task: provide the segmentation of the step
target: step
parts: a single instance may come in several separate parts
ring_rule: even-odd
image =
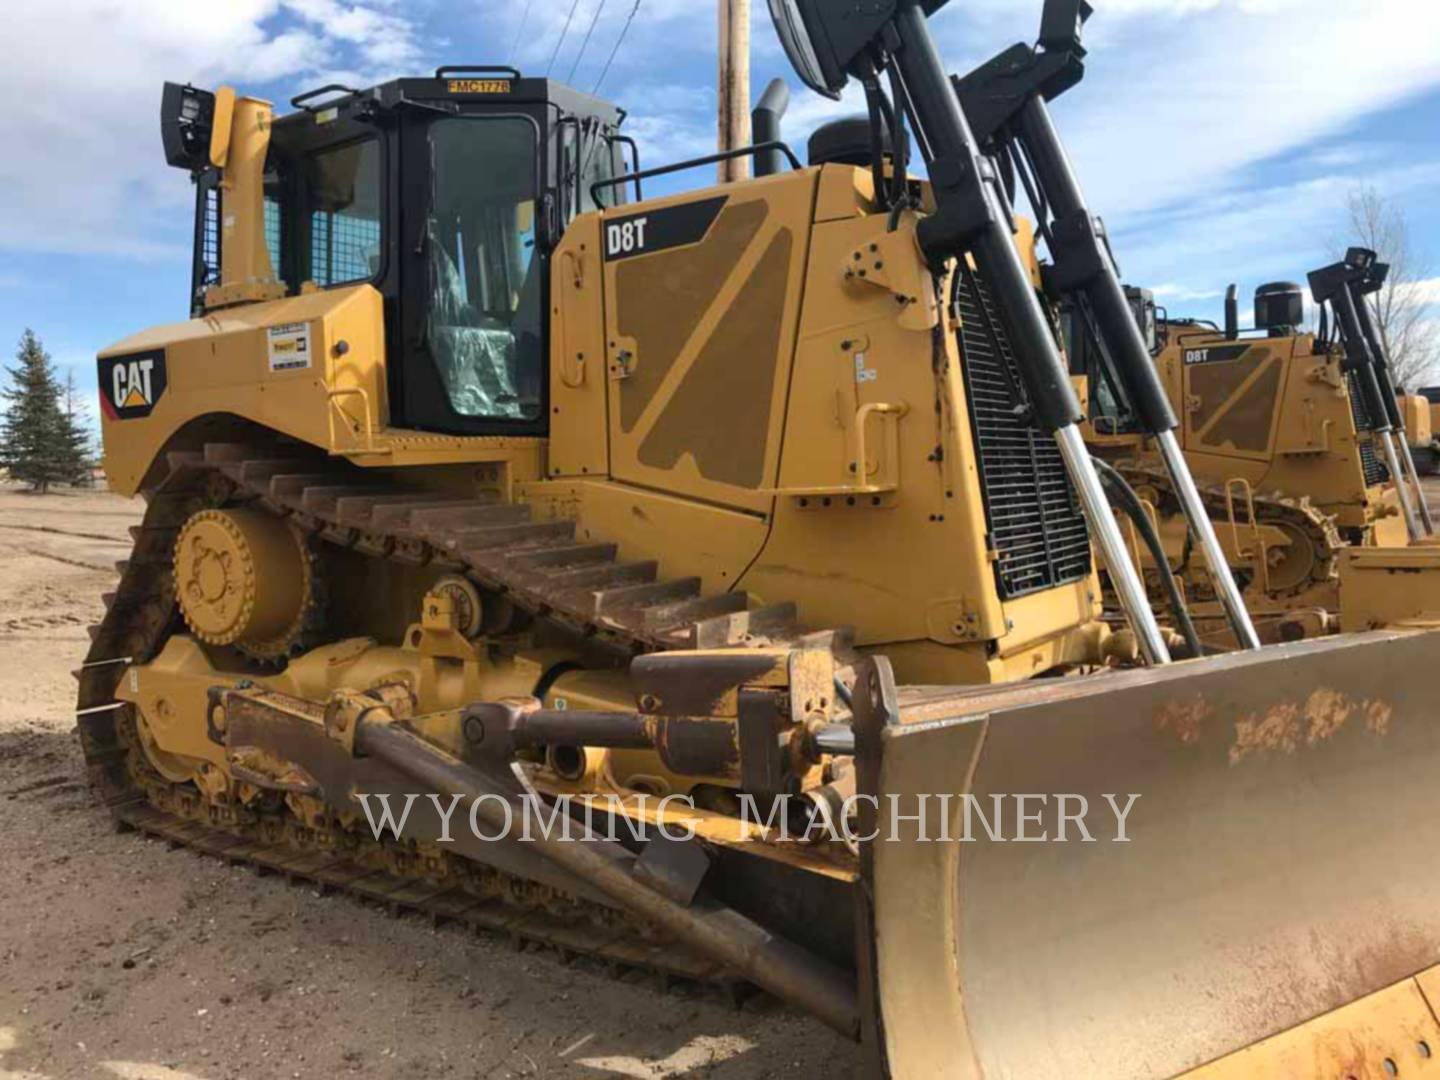
[[[305,488],[301,500],[301,509],[306,513],[326,517],[334,517],[336,505],[341,498],[361,496],[379,491],[372,485],[342,485],[340,486],[322,486]]]
[[[596,617],[624,619],[626,615],[638,615],[638,609],[695,598],[700,594],[701,580],[698,576],[667,581],[611,588],[592,592],[589,610]]]
[[[698,622],[718,616],[734,614],[748,609],[749,601],[748,595],[742,592],[729,592],[711,596],[656,605],[644,608],[641,612],[643,628],[648,632],[659,633],[681,627],[689,628]]]
[[[743,644],[751,638],[784,639],[797,631],[797,611],[795,605],[788,602],[711,618],[696,623],[690,642],[697,649],[723,648]]]
[[[539,523],[524,523],[462,530],[444,540],[443,545],[446,550],[462,554],[468,561],[481,561],[471,556],[478,556],[482,559],[491,553],[509,554],[501,549],[537,546],[573,538],[575,523],[570,521]]]
[[[446,506],[464,499],[469,502],[468,497],[457,496],[452,499],[429,496],[422,492],[408,491],[402,493],[372,494],[340,497],[336,502],[335,517],[342,523],[359,527],[371,527],[373,513],[379,509],[414,508],[418,505],[431,508]]]
[[[254,445],[241,443],[205,443],[203,450],[203,459],[206,464],[217,466],[242,462],[262,451]]]
[[[530,521],[530,507],[523,504],[503,504],[473,499],[463,504],[437,507],[414,511],[405,527],[409,531],[424,535],[431,535],[460,532],[468,529],[483,528],[504,524],[515,524]]]
[[[654,582],[658,575],[658,562],[650,560],[638,562],[605,564],[591,567],[579,567],[546,575],[545,579],[530,587],[538,594],[557,603],[568,603],[583,608],[596,591],[619,586]]]
[[[618,552],[618,546],[610,543],[563,545],[538,551],[514,553],[506,557],[506,567],[519,571],[538,570],[546,575],[572,568],[609,564],[613,563]]]
[[[411,516],[418,511],[435,510],[455,507],[457,500],[451,498],[423,496],[414,496],[403,502],[378,504],[372,508],[369,527],[378,532],[398,532],[408,530]],[[475,500],[466,498],[465,503],[473,504]]]
[[[299,459],[253,459],[222,467],[222,471],[244,485],[258,489],[265,489],[271,478],[277,475],[298,474],[314,469],[316,464],[315,460]]]
[[[268,494],[271,499],[299,506],[306,490],[313,487],[339,486],[343,483],[344,477],[335,473],[290,473],[271,476],[268,488]]]

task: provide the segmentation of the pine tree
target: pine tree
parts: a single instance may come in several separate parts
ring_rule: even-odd
[[[89,425],[88,411],[76,387],[73,371],[67,370],[64,392],[64,445],[68,456],[72,456],[77,463],[76,476],[71,482],[89,482],[95,456]]]
[[[73,408],[68,413],[61,400],[62,390],[57,380],[52,360],[33,331],[27,328],[21,338],[16,353],[18,367],[6,369],[12,384],[0,393],[6,404],[6,415],[0,426],[0,467],[7,469],[11,478],[29,483],[36,492],[45,493],[53,483],[77,483],[87,469],[86,437]]]

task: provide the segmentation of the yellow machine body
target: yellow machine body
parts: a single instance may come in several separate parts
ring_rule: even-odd
[[[855,625],[860,645],[885,647],[908,678],[987,683],[1100,660],[1099,594],[1093,577],[1006,603],[998,598],[954,332],[914,241],[914,219],[893,234],[865,212],[868,178],[861,170],[830,165],[734,187],[709,234],[698,243],[632,261],[605,263],[599,254],[606,213],[575,220],[552,258],[550,438],[456,437],[395,429],[389,422],[382,301],[366,284],[220,309],[198,320],[143,332],[102,353],[102,360],[164,350],[169,386],[146,418],[104,420],[107,473],[117,490],[133,494],[165,452],[197,445],[236,417],[371,469],[413,476],[431,487],[464,487],[484,467],[484,487],[536,507],[541,516],[575,518],[582,534],[620,544],[623,559],[658,559],[665,577],[699,576],[707,593],[741,587],[761,598],[794,601],[810,625]],[[270,360],[275,328],[299,325],[309,333],[312,367],[276,371]],[[886,270],[849,275],[854,253],[883,245]],[[654,202],[656,211],[716,196],[703,191]],[[938,335],[949,344],[939,371],[930,363]]]
[[[545,253],[542,421],[478,434],[405,423],[416,356],[440,340],[488,343],[495,314],[455,302],[448,323],[398,327],[394,261],[476,292],[505,266],[422,262],[463,232],[454,220],[356,258],[369,280],[318,282],[320,262],[266,242],[272,195],[294,180],[267,142],[275,130],[322,140],[360,111],[418,94],[447,108],[396,110],[397,123],[447,124],[463,108],[511,113],[559,90],[547,81],[436,76],[276,120],[263,103],[219,93],[199,172],[223,207],[218,275],[196,283],[193,319],[137,333],[99,356],[106,471],[117,491],[149,501],[134,551],[80,673],[79,728],[93,784],[122,824],[402,906],[695,980],[746,978],[792,999],[858,1041],[869,1073],[900,1078],[1295,1075],[1374,1075],[1440,1041],[1427,1009],[1440,952],[1423,851],[1435,830],[1421,794],[1440,754],[1415,678],[1440,651],[1434,634],[1383,632],[1137,670],[1134,635],[1109,629],[1088,534],[1053,441],[1016,416],[1002,387],[994,300],[973,264],[930,267],[916,238],[929,190],[912,182],[913,210],[878,213],[869,170],[832,162],[717,188],[589,209],[528,198],[492,218]],[[1197,475],[1262,491],[1298,491],[1373,545],[1394,521],[1385,494],[1366,482],[1343,376],[1299,339],[1253,342],[1228,365],[1161,356]],[[851,820],[854,797],[944,798],[931,822],[968,829],[970,810],[1030,794],[1138,803],[1133,842],[1059,845],[912,835],[924,812],[885,842],[808,835],[811,825]],[[645,850],[438,840],[421,793],[447,787],[500,798],[612,797],[619,821],[693,826],[698,844]],[[298,223],[305,228],[364,193],[325,166]],[[420,798],[418,815],[389,841],[366,826],[371,795]],[[803,800],[805,836],[738,810],[752,794]],[[1142,442],[1091,432],[1100,452],[1145,455]],[[1015,239],[1040,285],[1032,235],[1022,221]],[[601,103],[568,93],[562,100],[607,122]],[[1369,905],[1382,893],[1397,921],[1377,922]],[[1235,528],[1236,561],[1258,557]]]
[[[1417,610],[1440,610],[1440,552],[1426,545],[1411,547],[1394,485],[1384,471],[1379,444],[1358,426],[1351,389],[1338,354],[1319,348],[1312,333],[1233,339],[1212,328],[1180,323],[1171,327],[1155,362],[1181,424],[1176,433],[1196,480],[1209,489],[1213,524],[1235,570],[1242,575],[1252,613],[1267,640],[1287,640],[1335,631],[1417,624]],[[1112,460],[1139,465],[1138,493],[1154,507],[1163,503],[1166,488],[1157,447],[1142,435],[1117,433],[1102,419],[1091,419],[1086,435],[1094,451]],[[1371,567],[1404,563],[1408,600],[1392,609],[1366,590],[1342,587],[1358,564]],[[1183,565],[1188,542],[1185,522],[1172,505],[1156,512],[1155,525],[1173,565]],[[1228,636],[1222,610],[1211,600],[1198,597],[1196,607],[1206,630],[1225,640]],[[1154,561],[1131,529],[1134,556],[1154,574]],[[1193,568],[1186,579],[1205,592],[1209,580]],[[1368,552],[1355,563],[1344,554],[1348,547],[1362,547]]]

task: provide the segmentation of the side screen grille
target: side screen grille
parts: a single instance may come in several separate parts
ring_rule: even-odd
[[[1358,440],[1362,469],[1366,486],[1371,487],[1385,483],[1389,478],[1389,471],[1380,460],[1373,438]],[[1357,432],[1363,434],[1375,429],[1362,395],[1356,373],[1352,371],[1347,373],[1347,377],[1352,414]]]
[[[1087,526],[1055,441],[1016,413],[1015,398],[1020,383],[1011,347],[987,284],[962,263],[956,296],[961,323],[962,365],[991,541],[998,558],[995,567],[1000,598],[1011,599],[1085,578],[1091,571],[1091,550]]]
[[[206,289],[220,283],[221,271],[220,194],[214,174],[208,172],[197,181],[195,230],[191,301],[191,316],[196,317],[203,313]]]
[[[1369,415],[1356,372],[1350,371],[1347,376],[1352,415],[1358,432],[1368,432],[1374,430],[1374,425]]]

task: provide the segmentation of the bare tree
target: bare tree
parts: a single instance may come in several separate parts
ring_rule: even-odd
[[[1391,265],[1385,286],[1371,298],[1379,331],[1391,362],[1393,380],[1397,386],[1412,390],[1440,377],[1440,312],[1434,305],[1440,298],[1440,284],[1432,276],[1432,264],[1413,246],[1405,209],[1369,185],[1354,188],[1347,197],[1345,231],[1335,244],[1339,257],[1347,246],[1357,245],[1376,251],[1381,261]]]

